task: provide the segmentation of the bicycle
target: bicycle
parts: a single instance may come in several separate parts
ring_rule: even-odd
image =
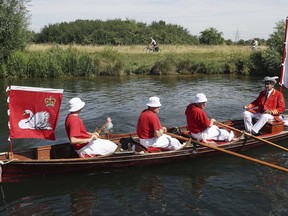
[[[250,47],[252,51],[260,51],[262,49],[258,46],[252,46]]]
[[[145,47],[144,46],[143,52],[160,52],[160,47],[158,46],[153,46],[149,45]]]

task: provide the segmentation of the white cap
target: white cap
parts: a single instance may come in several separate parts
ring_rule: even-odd
[[[150,97],[148,102],[145,104],[149,107],[160,107],[161,105],[159,97],[153,96],[154,97]]]
[[[85,102],[83,102],[80,98],[76,97],[74,98],[72,98],[69,102],[70,106],[70,110],[68,111],[72,112],[75,112],[81,109],[85,106]]]
[[[201,93],[198,93],[195,97],[193,102],[196,103],[200,103],[207,102],[207,98],[206,98],[205,94]]]
[[[280,78],[277,76],[272,77],[266,76],[263,81],[266,82],[273,82],[275,85],[277,83],[276,79]]]

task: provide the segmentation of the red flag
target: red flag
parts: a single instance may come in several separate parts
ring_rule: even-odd
[[[62,101],[63,89],[55,89],[41,88],[18,86],[11,86],[9,94],[9,110],[10,114],[9,118],[10,124],[10,138],[35,138],[44,139],[55,140],[55,134],[54,134],[57,124],[61,103]]]

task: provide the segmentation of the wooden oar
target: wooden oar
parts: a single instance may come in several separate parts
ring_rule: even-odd
[[[217,147],[218,146],[213,146],[205,143],[199,142],[195,140],[191,141],[200,145],[205,146],[209,148],[215,149],[215,150],[219,151],[235,156],[251,161],[257,163],[267,166],[283,171],[288,172],[288,169],[283,167],[266,162],[261,160],[237,153],[232,151]],[[187,141],[190,139],[188,138],[174,134],[166,132],[166,134],[167,134],[175,138],[179,139],[183,141]]]
[[[244,131],[242,131],[238,129],[222,123],[220,122],[214,122],[217,124],[229,129],[234,131],[236,132],[243,133],[247,136],[251,137],[262,142],[272,145],[286,151],[288,151],[288,149],[282,146],[278,145],[274,143],[259,137],[253,135]]]

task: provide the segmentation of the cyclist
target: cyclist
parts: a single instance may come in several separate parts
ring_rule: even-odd
[[[255,37],[252,41],[252,44],[251,49],[253,50],[257,50],[259,45],[259,43],[256,39]]]
[[[153,38],[152,36],[151,39],[150,46],[151,46],[153,50],[157,47],[157,43],[156,42]]]

